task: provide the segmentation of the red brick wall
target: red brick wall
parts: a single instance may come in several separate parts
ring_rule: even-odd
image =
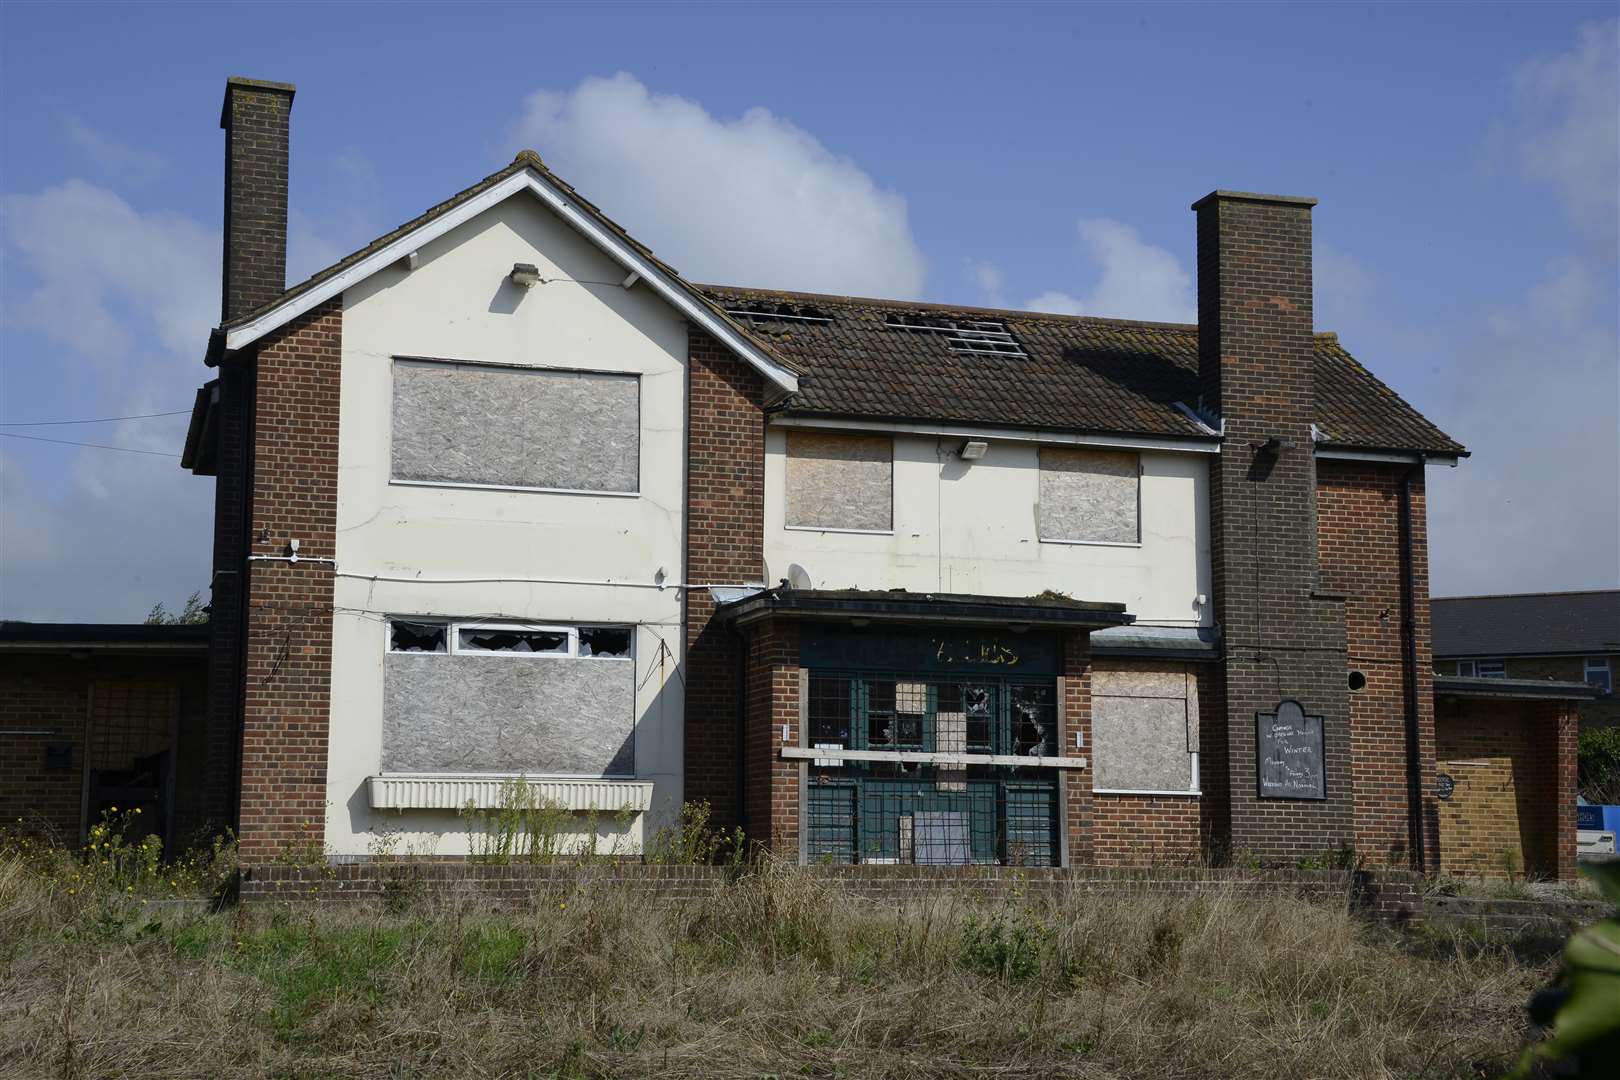
[[[1203,853],[1203,811],[1201,797],[1193,795],[1178,796],[1095,794],[1094,799],[1095,862],[1102,865],[1133,865],[1199,862]]]
[[[49,729],[60,733],[44,737],[0,733],[0,828],[18,829],[32,835],[76,844],[79,837],[89,691],[88,661],[14,655],[0,658],[0,732]],[[59,742],[72,743],[72,768],[63,770],[45,768],[45,745]]]
[[[241,855],[245,861],[264,860],[291,846],[320,845],[324,838],[330,686],[333,579],[329,564],[261,561],[248,564],[246,668],[240,808]],[[257,349],[254,422],[252,434],[253,471],[250,549],[256,554],[283,555],[291,538],[300,540],[299,557],[334,557],[337,486],[338,418],[342,315],[340,299],[333,299],[261,341]]]
[[[798,626],[793,621],[775,620],[750,628],[748,639],[746,747],[747,773],[745,797],[748,839],[792,859],[798,858],[800,810],[800,763],[781,759],[780,747],[800,745],[800,682]]]
[[[763,577],[764,424],[762,376],[695,327],[689,337],[686,579],[690,584],[760,582]],[[709,624],[714,605],[707,588],[695,587],[686,592],[685,800],[710,803],[715,824],[724,828],[738,823],[736,699],[738,643],[727,627]]]
[[[1410,864],[1406,751],[1404,668],[1402,629],[1400,490],[1406,466],[1318,461],[1318,550],[1323,589],[1344,596],[1349,668],[1364,673],[1367,687],[1350,695],[1351,763],[1357,852],[1368,861],[1388,866]],[[1435,755],[1424,486],[1421,473],[1413,481],[1412,510],[1414,601],[1419,739],[1427,832],[1438,811],[1433,796]]]
[[[1501,876],[1510,868],[1538,877],[1575,877],[1575,768],[1578,713],[1574,702],[1478,699],[1449,697],[1442,700],[1438,725],[1437,767],[1455,779],[1452,799],[1438,803],[1436,856],[1439,869],[1455,874]]]
[[[1060,756],[1094,758],[1091,718],[1091,661],[1089,633],[1072,631],[1064,639],[1062,676],[1059,687],[1063,719],[1060,734]],[[1092,768],[1063,770],[1061,807],[1068,865],[1083,865],[1095,861]],[[1075,732],[1080,732],[1082,745],[1076,746]]]
[[[0,656],[0,827],[76,845],[81,833],[89,721],[114,728],[112,746],[123,745],[115,730],[126,717],[140,717],[155,705],[165,717],[172,713],[177,728],[172,746],[175,769],[173,838],[178,845],[191,840],[199,824],[203,792],[201,711],[206,669],[200,656],[135,657],[93,654],[79,660],[63,655],[29,653]],[[61,743],[72,746],[71,766],[67,769],[45,768],[45,745]],[[43,736],[12,733],[36,729],[54,732]]]

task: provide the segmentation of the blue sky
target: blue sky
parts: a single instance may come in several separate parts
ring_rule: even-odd
[[[224,77],[233,73],[294,82],[291,272],[300,277],[503,164],[525,144],[692,279],[1171,319],[1190,312],[1194,199],[1216,186],[1317,196],[1318,329],[1336,329],[1359,359],[1476,452],[1461,468],[1430,470],[1432,569],[1435,593],[1620,586],[1620,347],[1617,343],[1617,29],[1615,4],[518,6],[512,5],[8,5],[0,19],[0,423],[184,410],[201,380],[206,329],[217,317],[222,138],[217,126]],[[207,586],[211,487],[164,458],[0,437],[0,612],[10,617],[129,620]],[[86,426],[0,427],[0,431],[178,453],[184,416]]]

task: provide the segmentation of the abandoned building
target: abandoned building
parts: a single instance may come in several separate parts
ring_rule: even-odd
[[[1312,199],[1216,191],[1196,201],[1198,324],[1174,325],[699,285],[684,280],[530,152],[302,283],[284,281],[291,85],[231,78],[222,112],[226,157],[223,301],[183,458],[216,488],[207,760],[223,763],[214,814],[236,825],[247,865],[313,840],[337,858],[361,858],[380,829],[442,857],[469,851],[461,807],[493,805],[514,780],[572,815],[574,838],[632,855],[697,800],[760,843],[807,861],[1070,865],[1234,857],[1286,864],[1350,851],[1381,865],[1442,865],[1425,526],[1425,468],[1467,455],[1312,322]],[[1544,798],[1572,802],[1573,762],[1558,755]],[[1550,837],[1549,872],[1571,872],[1574,827]]]

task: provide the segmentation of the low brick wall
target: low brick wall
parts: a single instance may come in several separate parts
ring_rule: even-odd
[[[1286,896],[1323,904],[1347,903],[1380,921],[1407,925],[1421,918],[1420,878],[1411,872],[1257,871],[1173,867],[1119,868],[1110,867],[1042,868],[902,866],[817,867],[796,871],[826,883],[850,899],[888,903],[957,896],[969,901],[1059,903],[1084,895],[1185,895],[1220,890],[1255,896]],[[261,866],[243,870],[239,897],[245,902],[343,903],[462,897],[501,906],[525,905],[541,899],[605,888],[628,888],[651,905],[699,900],[730,886],[740,872],[722,867],[653,865],[625,861],[594,864],[493,865],[452,862],[388,863],[365,863],[316,868]]]
[[[1547,935],[1561,938],[1578,928],[1610,916],[1614,910],[1612,904],[1596,900],[1589,901],[1545,899],[1520,900],[1432,895],[1424,899],[1424,920],[1435,929],[1453,929],[1493,938]]]

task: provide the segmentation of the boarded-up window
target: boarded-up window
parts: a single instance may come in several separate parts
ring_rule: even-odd
[[[565,490],[629,492],[638,491],[639,417],[639,379],[636,375],[498,367],[485,365],[399,360],[394,365],[392,420],[392,475],[395,480]]]
[[[475,623],[430,624],[394,619],[384,663],[383,769],[390,772],[524,773],[529,775],[612,776],[634,774],[635,668],[632,627]]]
[[[1139,460],[1137,454],[1074,448],[1043,447],[1039,455],[1040,539],[1056,541],[1131,543],[1139,542]]]
[[[893,442],[890,436],[835,434],[796,430],[787,432],[786,493],[786,524],[790,527],[885,531],[892,529]]]
[[[1198,706],[1195,677],[1184,669],[1148,668],[1097,669],[1093,671],[1092,703],[1095,790],[1182,792],[1197,790]]]

